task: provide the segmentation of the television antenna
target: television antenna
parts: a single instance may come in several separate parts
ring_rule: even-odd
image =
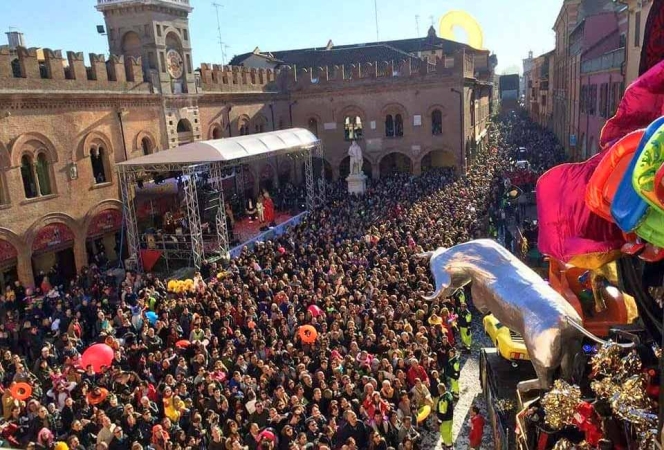
[[[374,6],[375,18],[376,34],[376,38],[378,42],[379,40],[379,30],[378,23],[377,4],[377,0],[374,0]]]
[[[416,34],[418,38],[420,37],[419,26],[419,15],[415,15],[416,31],[417,34]]]
[[[222,65],[226,64],[225,63],[224,58],[224,44],[222,40],[220,23],[219,14],[219,8],[223,8],[223,5],[215,2],[212,2],[212,6],[214,7],[216,11],[216,15],[218,34],[218,40],[220,45],[222,61]]]

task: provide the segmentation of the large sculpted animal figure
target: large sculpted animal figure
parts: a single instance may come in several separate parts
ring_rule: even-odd
[[[568,381],[571,377],[574,357],[581,349],[584,335],[601,343],[605,342],[586,331],[582,326],[582,319],[573,307],[538,275],[498,243],[487,239],[481,239],[460,244],[448,249],[442,248],[418,256],[429,257],[436,288],[435,294],[424,299],[431,300],[441,296],[449,296],[457,289],[471,283],[472,302],[478,310],[485,314],[490,312],[504,325],[522,335],[538,379],[519,383],[518,388],[523,391],[534,389],[551,389],[556,369],[561,368],[561,376]]]

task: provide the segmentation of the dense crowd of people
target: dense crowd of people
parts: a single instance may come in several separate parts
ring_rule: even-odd
[[[487,235],[491,205],[495,205],[502,194],[501,172],[509,169],[510,133],[519,126],[527,129],[524,119],[512,115],[491,134],[491,143],[463,177],[448,169],[434,169],[418,177],[399,173],[371,182],[365,197],[348,196],[342,183],[333,186],[326,205],[311,212],[303,223],[273,241],[264,242],[223,266],[205,263],[195,278],[192,291],[172,293],[165,282],[154,276],[127,272],[120,283],[91,266],[68,285],[30,291],[17,283],[0,296],[0,378],[3,382],[1,435],[6,447],[117,450],[208,448],[296,450],[367,449],[376,450],[420,448],[420,432],[451,416],[459,382],[459,351],[466,348],[469,338],[456,330],[469,317],[462,293],[454,298],[425,302],[421,297],[434,291],[426,262],[415,257],[419,252]],[[92,366],[82,367],[80,354],[93,343],[106,343],[114,349],[113,362],[96,374]],[[308,344],[299,331],[304,324],[314,326],[318,339]],[[16,399],[16,383],[28,383],[33,391],[28,399]],[[533,164],[552,163],[544,145]],[[427,422],[417,420],[424,406],[434,409]],[[451,399],[444,413],[437,407],[439,398]]]

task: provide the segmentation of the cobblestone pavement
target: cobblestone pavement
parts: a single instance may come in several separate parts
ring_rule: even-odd
[[[470,430],[470,409],[471,405],[477,405],[485,419],[485,424],[482,450],[488,450],[493,449],[493,439],[488,419],[484,397],[481,387],[479,370],[480,348],[493,346],[484,332],[482,324],[482,315],[478,312],[473,310],[473,324],[472,328],[473,338],[471,355],[462,355],[462,367],[460,381],[460,397],[455,406],[453,428],[454,448],[458,450],[466,450],[470,448],[468,438]],[[433,449],[438,450],[442,448],[438,432],[428,432],[423,435],[422,449]]]

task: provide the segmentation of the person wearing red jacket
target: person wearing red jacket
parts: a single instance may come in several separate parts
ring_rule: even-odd
[[[407,378],[410,388],[414,387],[417,379],[420,379],[425,385],[429,386],[429,378],[425,370],[419,363],[416,358],[412,358],[410,367],[407,373]]]
[[[469,439],[470,443],[470,448],[475,450],[480,449],[481,446],[485,421],[479,410],[478,406],[472,406],[471,408],[470,417],[471,427]]]

